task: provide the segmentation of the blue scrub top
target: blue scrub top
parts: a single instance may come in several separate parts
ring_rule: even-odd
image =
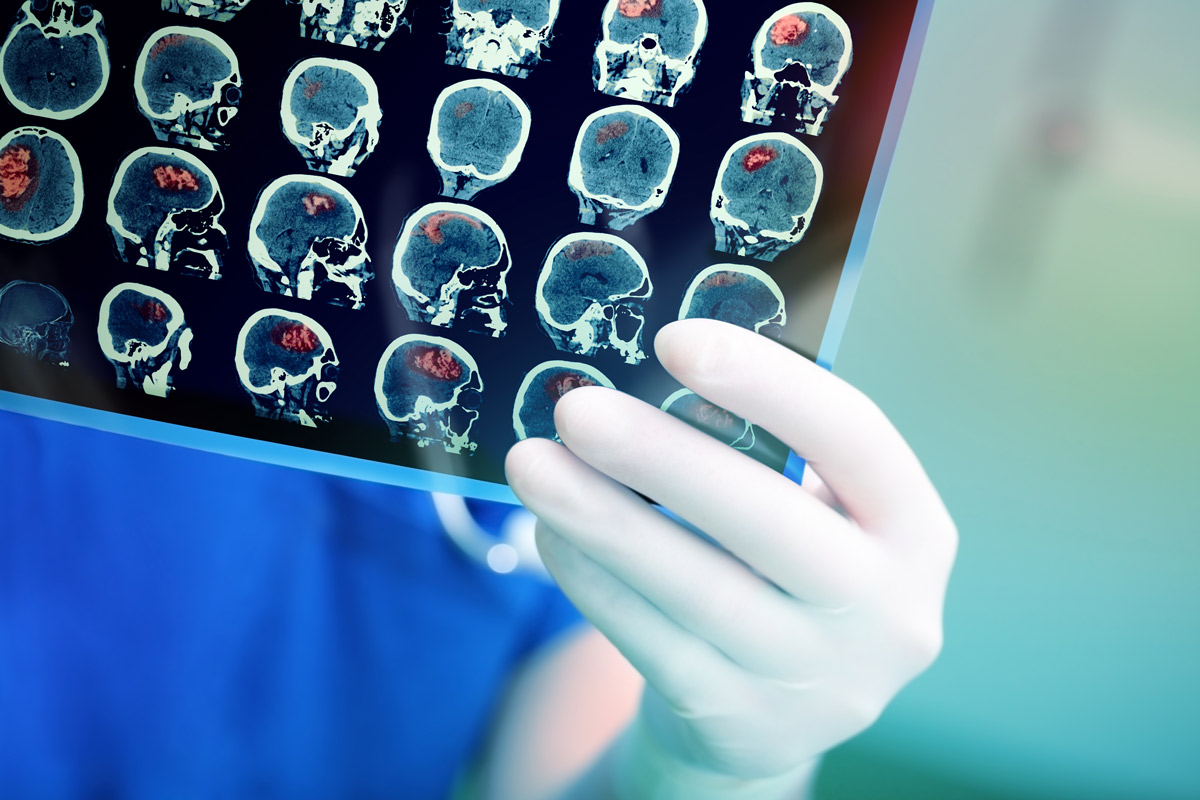
[[[532,579],[490,574],[466,559],[447,541],[427,495],[211,455],[0,412],[0,798],[445,798],[458,770],[476,752],[509,672],[535,649],[580,619],[558,590]]]

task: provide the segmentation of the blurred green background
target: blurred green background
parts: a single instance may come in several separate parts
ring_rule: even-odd
[[[905,691],[875,728],[830,756],[819,783],[819,798],[1200,798],[1200,466],[1200,377],[1200,69],[1195,58],[1200,2],[1111,3],[1101,0],[983,3],[938,1],[906,122],[836,371],[872,395],[914,444],[959,524],[962,547],[948,598],[946,649],[937,665]]]

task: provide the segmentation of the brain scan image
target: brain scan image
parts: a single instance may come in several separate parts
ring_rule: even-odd
[[[249,396],[258,417],[291,422],[307,427],[316,427],[331,420],[325,407],[336,389],[339,363],[330,336],[321,325],[309,317],[279,309],[265,309],[252,315],[243,326],[238,337],[235,355],[235,366],[242,386]]]
[[[331,180],[317,176],[294,175],[278,178],[260,193],[250,226],[249,253],[258,280],[263,291],[308,300],[322,300],[334,305],[360,309],[365,306],[365,286],[374,276],[366,249],[368,233],[362,208],[347,190]]]
[[[708,15],[702,0],[609,0],[603,14],[602,37],[596,49],[594,68],[594,83],[598,91],[616,97],[664,106],[673,107],[694,78],[700,52],[708,33]]]
[[[572,234],[557,242],[549,252],[537,284],[536,307],[541,326],[559,350],[582,356],[593,356],[604,350],[612,350],[630,364],[639,364],[647,358],[643,348],[643,335],[645,326],[644,303],[652,296],[653,288],[646,262],[634,248],[616,236],[605,234]]]
[[[182,14],[190,17],[218,22],[227,22],[232,20],[236,14],[247,6],[251,0],[161,0],[162,10]]]
[[[137,150],[125,158],[118,168],[108,200],[107,223],[120,259],[131,264],[166,271],[174,269],[184,274],[218,280],[228,252],[227,233],[218,221],[226,205],[214,174],[194,155],[178,149],[151,147]]]
[[[484,385],[476,362],[461,346],[447,339],[413,334],[399,338],[388,347],[378,365],[375,383],[375,393],[378,411],[389,428],[393,442],[413,441],[420,447],[440,446],[450,454],[473,454],[478,445],[470,439],[471,428],[478,419],[483,400]]]
[[[751,69],[746,72],[742,91],[742,115],[745,122],[769,126],[775,123],[786,125],[787,129],[818,136],[838,98],[834,93],[850,66],[852,58],[852,42],[849,28],[839,15],[820,3],[804,2],[787,6],[768,19],[755,38],[751,54]]]
[[[408,24],[404,15],[410,0],[286,0],[300,6],[300,35],[305,38],[379,52],[400,26]]]
[[[680,311],[679,319],[703,318],[723,321],[776,338],[780,337],[787,320],[784,295],[775,281],[763,271],[755,267],[731,264],[722,264],[707,268],[698,274],[687,289]]]
[[[714,404],[710,403],[689,390],[683,389],[670,396],[662,405],[662,410],[682,420],[722,442],[739,450],[748,451],[755,446],[757,438],[754,426],[737,416]]]
[[[548,44],[559,12],[560,0],[451,0],[450,13],[452,28],[447,37],[446,64],[512,77],[527,78],[542,59],[542,51]]]
[[[70,119],[83,113],[93,106],[105,91],[110,75],[110,61],[102,14],[90,4],[71,0],[27,0],[19,6],[17,18],[0,49],[0,87],[9,101],[22,113],[53,119]]]
[[[660,208],[667,197],[679,159],[679,139],[675,132],[654,113],[638,106],[629,105],[609,108],[592,114],[582,125],[572,157],[568,181],[580,204],[580,222],[594,226],[602,218],[613,230],[623,230]]]
[[[716,232],[716,250],[770,262],[799,242],[807,232],[823,186],[823,169],[816,157],[804,144],[790,134],[763,134],[739,141],[726,154],[712,194],[711,216]]]
[[[182,310],[174,298],[158,289],[135,283],[122,283],[110,291],[102,301],[97,331],[99,344],[105,356],[115,369],[117,387],[138,389],[149,396],[165,398],[173,391],[175,372],[186,370],[191,360],[192,329],[186,324]]]
[[[310,170],[350,178],[379,144],[382,115],[376,83],[365,69],[351,62],[324,58],[311,58],[297,64],[285,82],[280,109],[283,132],[300,153]]]
[[[0,137],[0,236],[22,242],[40,244],[59,238],[74,228],[82,213],[84,196],[82,172],[78,156],[69,142],[57,133],[38,127],[21,127]]]
[[[507,308],[509,301],[506,278],[512,263],[510,250],[503,232],[490,216],[468,206],[450,203],[435,203],[419,209],[406,220],[393,256],[393,281],[400,304],[413,321],[498,338],[507,332]]]
[[[62,294],[55,288],[46,284],[17,280],[0,287],[0,344],[36,361],[57,367],[69,367],[68,352],[74,316],[70,306]]]
[[[492,79],[465,80],[442,91],[435,105],[428,140],[428,150],[442,178],[442,196],[468,201],[483,190],[507,180],[520,164],[530,132],[531,116],[528,106],[513,92]]]
[[[527,373],[518,391],[513,414],[514,432],[518,441],[530,438],[544,438],[561,442],[554,422],[554,409],[563,396],[574,389],[590,386],[600,386],[615,388],[612,382],[601,372],[586,364],[564,361],[550,361],[539,365]]]
[[[139,111],[148,119],[157,138],[173,145],[183,145],[205,150],[221,150],[229,145],[229,126],[237,114],[241,96],[241,76],[236,54],[221,38],[203,29],[191,27],[166,27],[151,35],[142,49],[135,68],[134,85]]]

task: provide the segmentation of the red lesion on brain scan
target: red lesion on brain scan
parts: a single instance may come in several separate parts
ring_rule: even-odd
[[[310,100],[320,93],[323,88],[323,81],[312,81],[305,75],[303,79],[305,85],[303,91],[305,98]]]
[[[619,0],[618,9],[621,15],[628,18],[661,18],[662,12],[663,0]]]
[[[199,190],[200,184],[195,174],[184,168],[172,165],[161,165],[154,168],[152,175],[155,185],[161,190],[177,192],[187,191],[192,192]]]
[[[778,20],[771,29],[770,36],[773,43],[777,46],[796,46],[801,44],[807,37],[811,30],[809,24],[803,19],[797,15],[789,15]]]
[[[10,145],[0,152],[0,203],[6,211],[13,212],[21,210],[36,191],[39,172],[37,159],[30,148],[22,145]]]
[[[419,223],[415,232],[417,235],[426,236],[434,245],[441,245],[445,240],[445,235],[441,228],[448,222],[457,219],[465,222],[477,230],[482,230],[483,226],[482,222],[466,215],[454,212],[438,212],[427,217]]]
[[[448,348],[435,346],[419,346],[411,348],[407,355],[407,361],[410,368],[420,374],[442,381],[457,381],[462,377],[463,371],[462,365]]]
[[[147,299],[141,303],[131,302],[131,305],[143,320],[147,322],[159,323],[164,322],[171,316],[169,310],[164,304],[152,299]]]
[[[290,352],[302,354],[310,353],[316,350],[320,343],[317,334],[311,329],[302,323],[291,321],[281,321],[274,326],[271,332],[271,340],[277,346]]]
[[[730,271],[722,271],[713,274],[706,279],[701,286],[705,289],[725,287],[743,284],[747,282],[747,276],[741,273]]]
[[[763,168],[778,158],[778,152],[775,148],[765,145],[760,145],[751,149],[744,157],[742,161],[742,165],[746,172],[753,173]]]
[[[546,393],[556,404],[568,393],[574,389],[599,385],[594,380],[582,374],[571,372],[556,373],[548,378],[545,385]]]
[[[591,240],[575,241],[569,245],[565,252],[568,259],[573,262],[591,258],[611,256],[615,251],[615,246],[609,243]]]
[[[623,121],[618,120],[609,123],[601,127],[595,136],[597,145],[602,145],[612,140],[617,139],[627,134],[629,130],[629,125]]]
[[[334,210],[339,206],[336,200],[332,195],[316,192],[310,192],[303,197],[302,201],[305,212],[310,216],[317,216]]]
[[[185,43],[190,38],[182,34],[169,34],[156,42],[149,52],[149,58],[155,59],[169,48],[179,46]]]
[[[473,103],[464,101],[458,104],[454,111],[456,118],[460,119],[464,118],[474,111],[475,107]]]

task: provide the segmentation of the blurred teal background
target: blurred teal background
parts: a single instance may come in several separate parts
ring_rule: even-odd
[[[1200,798],[1200,545],[1200,420],[1200,69],[1195,58],[1200,2],[968,2],[938,1],[906,122],[836,371],[872,395],[911,440],[960,525],[962,549],[949,594],[946,650],[937,665],[904,692],[877,727],[829,757],[818,797]]]

